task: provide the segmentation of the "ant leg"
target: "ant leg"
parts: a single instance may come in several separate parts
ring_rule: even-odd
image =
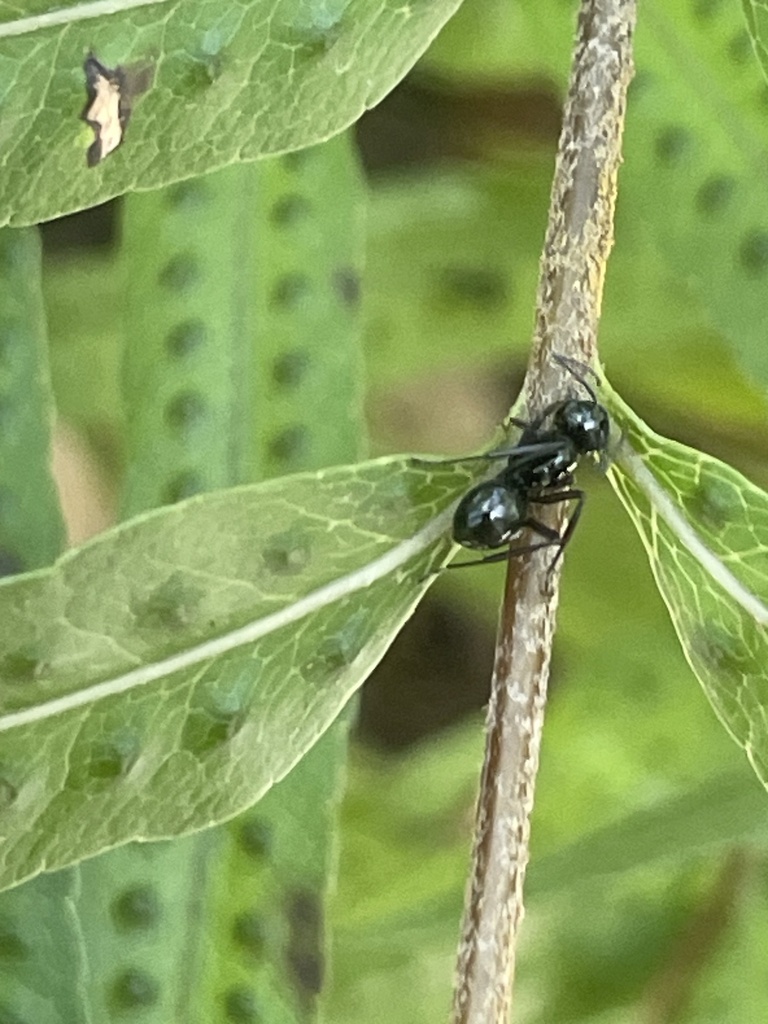
[[[450,569],[455,569],[484,564],[489,564],[498,562],[507,561],[514,557],[549,547],[559,542],[555,540],[547,540],[536,544],[526,545],[515,548],[509,548],[475,560],[457,563],[451,563],[443,568]]]
[[[548,585],[555,567],[571,538],[582,513],[586,498],[585,492],[576,488],[537,497],[535,500],[537,504],[554,504],[567,501],[576,501],[575,510],[571,515],[562,534],[559,539],[558,550],[552,560],[547,572]]]

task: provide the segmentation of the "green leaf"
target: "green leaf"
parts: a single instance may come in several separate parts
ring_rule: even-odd
[[[165,838],[224,820],[248,806],[289,769],[327,727],[378,660],[428,584],[424,576],[445,557],[452,504],[473,480],[471,470],[390,458],[354,467],[341,467],[202,496],[138,518],[67,555],[51,569],[0,584],[0,729],[3,733],[0,830],[4,836],[2,882],[7,885],[42,869],[62,866],[132,838]]]
[[[0,223],[33,223],[98,203],[132,189],[150,189],[242,161],[310,146],[342,131],[395,86],[457,7],[458,0],[416,0],[407,6],[386,0],[352,0],[319,7],[304,0],[253,0],[249,2],[189,0],[171,4],[162,0],[125,0],[60,4],[43,0],[19,15],[17,6],[0,8],[0,102],[3,112],[0,136],[4,158],[0,203]],[[147,89],[131,98],[132,113],[123,144],[94,167],[87,167],[86,152],[95,135],[80,117],[87,101],[83,60],[91,52],[109,69],[123,68]]]
[[[0,577],[48,565],[59,553],[64,543],[64,528],[50,471],[50,428],[53,404],[46,360],[47,344],[41,285],[40,241],[36,230],[0,230]]]
[[[76,871],[65,871],[40,877],[31,884],[4,895],[0,907],[0,1021],[34,1021],[38,1024],[89,1024],[90,1019],[83,1010],[82,997],[86,984],[87,973],[79,924],[75,910],[77,888]]]
[[[354,300],[361,256],[361,181],[351,140],[342,136],[304,154],[301,161],[276,159],[229,168],[204,179],[125,199],[122,264],[133,289],[129,293],[123,380],[128,437],[129,513],[177,494],[180,469],[200,486],[236,484],[294,465],[310,468],[356,458],[364,435],[359,404],[359,306]],[[313,1019],[317,997],[325,981],[325,895],[335,865],[337,809],[346,762],[346,712],[259,803],[223,826],[167,843],[132,843],[83,863],[81,910],[89,963],[89,995],[94,1020],[107,1019],[118,997],[123,1010],[140,1007],[147,1020],[206,1021],[220,1016],[247,1017],[254,1006],[273,1024]],[[197,265],[200,278],[191,294],[161,287],[169,266],[182,259]],[[274,296],[286,293],[299,301],[275,303]],[[286,435],[304,443],[286,445]]]
[[[764,335],[766,286],[768,282],[768,174],[764,155],[767,141],[766,90],[739,7],[736,3],[680,0],[654,0],[646,4],[638,23],[636,47],[637,75],[629,94],[624,164],[620,177],[622,204],[632,209],[634,218],[645,224],[679,282],[697,294],[709,312],[713,324],[728,338],[740,363],[764,389],[768,381],[768,358]]]
[[[122,260],[131,286],[127,296],[126,333],[128,339],[123,375],[124,393],[132,411],[127,418],[128,475],[125,500],[132,512],[205,490],[355,459],[360,453],[359,278],[362,260],[362,190],[348,139],[342,137],[293,157],[273,159],[255,166],[236,166],[153,193],[125,198]]]
[[[606,405],[623,436],[609,479],[630,514],[644,544],[659,589],[666,604],[686,656],[721,721],[746,752],[761,781],[768,785],[768,496],[733,469],[715,459],[655,434],[632,413],[616,394],[606,389]]]

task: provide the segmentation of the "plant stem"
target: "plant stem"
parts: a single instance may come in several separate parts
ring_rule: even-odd
[[[559,573],[546,585],[547,568],[552,553],[538,552],[510,563],[499,629],[487,725],[486,751],[477,810],[472,871],[459,948],[452,1024],[506,1024],[511,1006],[517,937],[524,912],[523,885],[528,856],[530,823],[544,715]],[[582,0],[564,120],[558,149],[547,230],[541,264],[532,352],[525,390],[528,410],[541,409],[568,389],[567,372],[550,358],[556,353],[591,363],[596,360],[596,340],[606,263],[612,245],[616,186],[627,89],[633,71],[631,43],[636,13],[636,0]],[[566,509],[552,506],[543,519],[561,530]]]

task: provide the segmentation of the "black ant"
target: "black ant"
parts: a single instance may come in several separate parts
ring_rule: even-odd
[[[522,529],[527,527],[544,539],[540,542],[494,553],[480,559],[448,566],[454,568],[506,560],[517,555],[552,546],[558,549],[547,571],[550,576],[571,537],[582,512],[585,500],[584,492],[573,486],[576,467],[580,456],[591,453],[599,454],[601,465],[605,462],[610,430],[610,418],[583,373],[591,373],[599,385],[599,379],[592,369],[558,355],[553,358],[568,370],[589,395],[588,399],[562,399],[552,403],[530,422],[513,419],[509,421],[523,429],[516,445],[471,458],[507,458],[507,465],[496,477],[472,488],[459,502],[453,519],[453,539],[464,547],[479,550],[492,550],[509,544]],[[573,500],[576,504],[562,534],[541,522],[530,511],[530,505],[556,504]]]

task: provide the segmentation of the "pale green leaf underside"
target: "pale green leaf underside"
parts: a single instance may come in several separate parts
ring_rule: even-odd
[[[607,391],[606,404],[624,437],[609,477],[640,533],[655,577],[688,660],[722,722],[746,752],[760,779],[768,785],[768,496],[733,469],[711,457],[653,433],[615,394]]]
[[[401,79],[458,5],[459,0],[333,0],[328,4],[305,0],[85,0],[64,4],[37,0],[19,14],[20,5],[0,4],[0,223],[32,223],[96,204],[131,189],[150,189],[233,163],[306,147],[337,134],[377,102]],[[83,60],[91,51],[106,66],[152,70],[152,87],[136,98],[123,145],[92,169],[86,165],[86,151],[95,136],[79,116],[87,103]]]
[[[277,779],[282,777],[323,731],[374,666],[426,586],[425,574],[446,555],[451,506],[472,480],[470,469],[436,465],[432,470],[405,459],[384,459],[354,467],[342,467],[201,496],[139,517],[61,559],[53,568],[0,584],[0,881],[5,886],[47,867],[58,867],[122,842],[176,835],[224,820],[253,803]]]

